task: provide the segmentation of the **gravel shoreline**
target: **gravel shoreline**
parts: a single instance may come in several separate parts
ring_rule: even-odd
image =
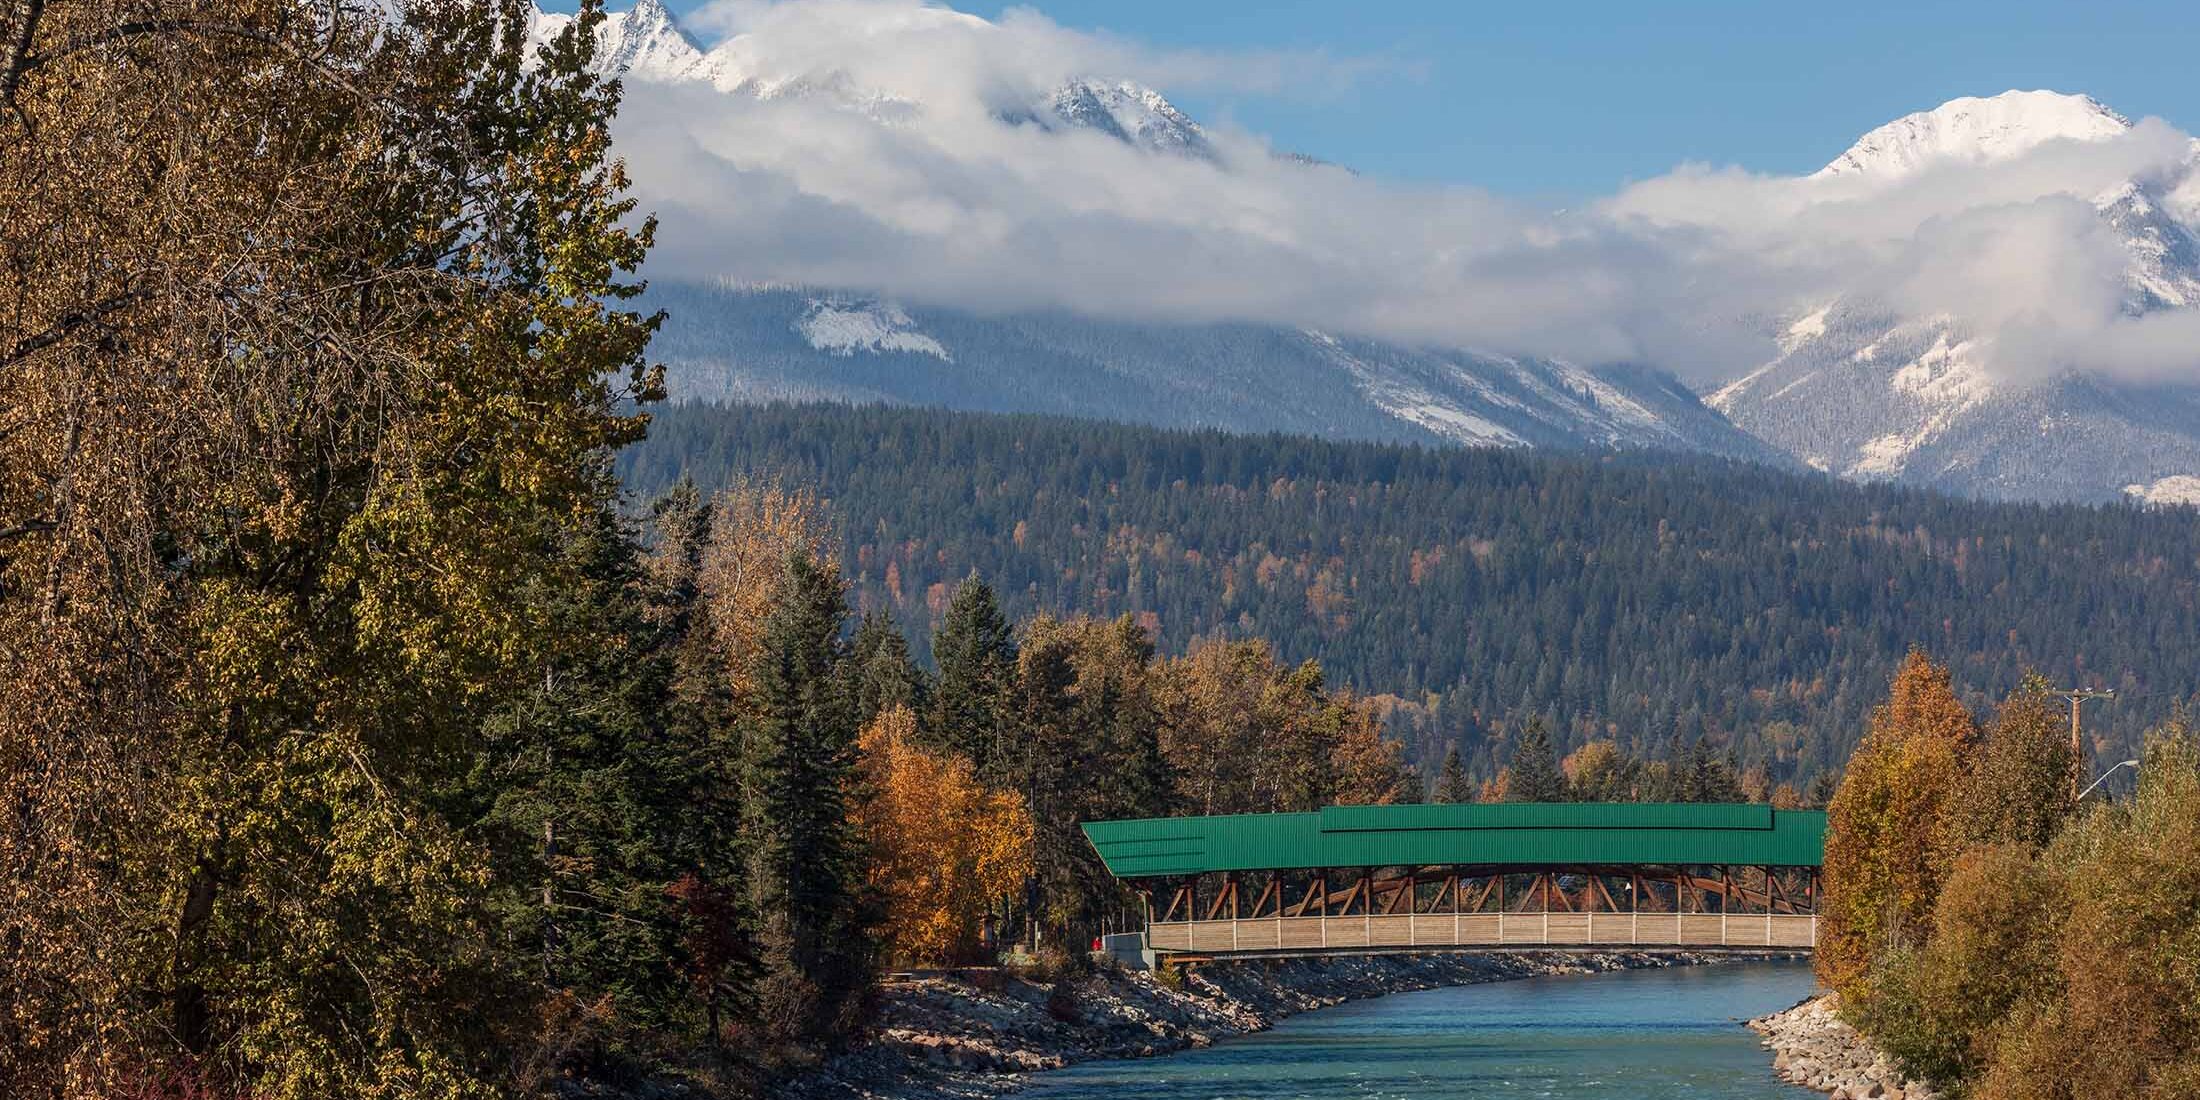
[[[1263,1030],[1290,1015],[1390,993],[1566,973],[1589,973],[1721,962],[1737,956],[1689,953],[1525,951],[1521,952],[1234,961],[1201,966],[1173,986],[1148,973],[1107,971],[1052,984],[991,972],[902,979],[884,988],[879,1019],[861,1044],[773,1090],[788,1100],[975,1100],[1004,1095],[1033,1083],[1030,1074],[1095,1059],[1160,1056]]]
[[[1749,1021],[1747,1026],[1765,1037],[1762,1045],[1773,1051],[1775,1073],[1789,1082],[1829,1094],[1835,1100],[1938,1100],[1939,1094],[1927,1084],[1906,1079],[1885,1054],[1838,1016],[1838,995],[1829,993],[1803,1001],[1794,1007]]]

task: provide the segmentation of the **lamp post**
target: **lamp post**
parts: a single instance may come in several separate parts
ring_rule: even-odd
[[[2077,796],[2077,800],[2081,800],[2095,788],[2118,771],[2126,767],[2137,768],[2141,762],[2137,760],[2124,760],[2113,766],[2096,779]]]

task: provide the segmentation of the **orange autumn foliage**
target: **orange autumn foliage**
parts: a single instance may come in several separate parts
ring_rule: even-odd
[[[903,964],[968,962],[980,949],[980,922],[992,903],[1013,893],[1033,874],[1034,821],[1021,795],[991,790],[979,782],[967,760],[928,752],[917,745],[915,716],[905,707],[897,706],[879,715],[861,736],[863,765],[871,794],[857,810],[857,823],[871,851],[869,883],[885,901],[889,956]]]
[[[1849,762],[1843,781],[1830,806],[1823,869],[1824,908],[1814,961],[1819,978],[1855,1006],[1868,999],[1871,968],[1891,953],[1923,942],[1950,858],[1945,845],[1966,763],[1979,736],[1975,721],[1956,695],[1946,666],[1934,664],[1922,651],[1913,651],[1893,679],[1888,701],[1874,711],[1867,735]]]

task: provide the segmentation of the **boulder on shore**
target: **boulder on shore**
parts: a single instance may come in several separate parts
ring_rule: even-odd
[[[1239,960],[1204,965],[1171,974],[1128,971],[1103,965],[1093,973],[1051,981],[994,969],[906,976],[887,983],[874,1026],[852,1048],[799,1077],[777,1083],[771,1093],[786,1100],[967,1100],[1010,1093],[1028,1083],[1028,1073],[1090,1060],[1165,1055],[1264,1029],[1293,1014],[1389,993],[1562,973],[1584,973],[1711,962],[1720,957],[1690,953],[1521,951],[1446,954]]]
[[[1802,1002],[1790,1008],[1749,1021],[1747,1026],[1764,1037],[1762,1045],[1774,1052],[1773,1064],[1776,1074],[1788,1082],[1827,1093],[1836,1100],[1939,1100],[1939,1094],[1927,1083],[1907,1078],[1888,1056],[1838,1016],[1838,994],[1827,993]]]

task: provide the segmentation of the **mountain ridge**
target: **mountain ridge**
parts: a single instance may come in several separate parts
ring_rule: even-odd
[[[671,315],[651,352],[668,363],[678,401],[828,400],[1084,416],[1165,427],[1289,432],[1333,439],[1584,449],[1662,449],[1692,451],[1780,464],[1784,457],[1728,424],[1671,375],[1647,368],[1597,368],[1448,349],[1418,349],[1381,341],[1255,324],[1131,322],[1048,312],[990,315],[901,303],[851,291],[668,282],[653,286],[644,302]]]
[[[2129,130],[2132,122],[2090,96],[2065,94],[2047,90],[2012,90],[1990,97],[1957,97],[1928,110],[1915,112],[1871,130],[1811,178],[1863,175],[1885,179],[1906,176],[1936,163],[2008,159],[2051,141],[2092,141],[2119,136]]]
[[[1694,387],[1700,410],[1674,404],[1673,363],[1587,364],[1375,339],[1312,323],[1217,325],[1163,321],[1119,322],[1074,304],[1055,312],[923,307],[926,324],[954,326],[954,340],[908,328],[911,306],[861,286],[821,287],[800,303],[723,293],[698,282],[682,292],[689,305],[735,312],[717,320],[674,315],[663,341],[695,376],[681,387],[682,397],[759,392],[1017,411],[1071,411],[1060,403],[1083,398],[1096,414],[1167,425],[1192,424],[1512,446],[1673,447],[1783,459],[1858,480],[1895,480],[1993,498],[2182,500],[2178,479],[2200,478],[2200,387],[2168,379],[2139,380],[2093,371],[2080,347],[2054,369],[2013,369],[1994,333],[1955,315],[1908,314],[1859,289],[1808,301],[1777,322],[1774,356]],[[2136,124],[2090,96],[2015,90],[1989,97],[1961,97],[1874,128],[1796,186],[1823,203],[1907,186],[1960,166],[2005,165],[2041,155],[2089,157],[2132,134]],[[865,85],[827,57],[781,63],[752,35],[737,34],[705,50],[657,0],[608,19],[599,66],[637,80],[708,86],[731,96],[811,99],[890,127],[925,112],[927,105],[892,87]],[[2200,152],[2180,172],[2131,176],[2079,195],[2125,258],[2122,311],[2134,317],[2200,308]],[[1003,91],[990,109],[995,124],[1053,135],[1092,134],[1151,154],[1205,161],[1224,174],[1233,166],[1213,135],[1154,88],[1088,75]],[[992,26],[976,16],[928,6],[854,33],[875,38]],[[1136,352],[1120,362],[1084,349],[1107,326]],[[712,353],[691,336],[713,327],[749,334]],[[1001,370],[990,395],[969,371],[982,362]],[[1246,365],[1258,354],[1276,355],[1277,374],[1265,378]],[[536,33],[554,31],[563,17],[540,16]],[[1310,409],[1300,394],[1319,392],[1328,408]]]
[[[2200,386],[2099,375],[2076,362],[2031,378],[2006,369],[1989,337],[1957,317],[1905,316],[1864,294],[1848,294],[1788,320],[1777,357],[1705,393],[1706,403],[1749,432],[1813,467],[1856,480],[1897,480],[1995,498],[2111,499],[2121,495],[2148,503],[2183,503],[2175,488],[2200,471]],[[2016,90],[1993,97],[1960,99],[1873,130],[1811,178],[1893,185],[1953,163],[2008,161],[2059,142],[2082,147],[2128,135],[2135,124],[2089,96]],[[2200,186],[2200,152],[2179,176],[2129,179],[2083,197],[2126,255],[2123,311],[2131,317],[2182,310],[2200,304],[2200,231],[2177,212],[2180,188]]]

